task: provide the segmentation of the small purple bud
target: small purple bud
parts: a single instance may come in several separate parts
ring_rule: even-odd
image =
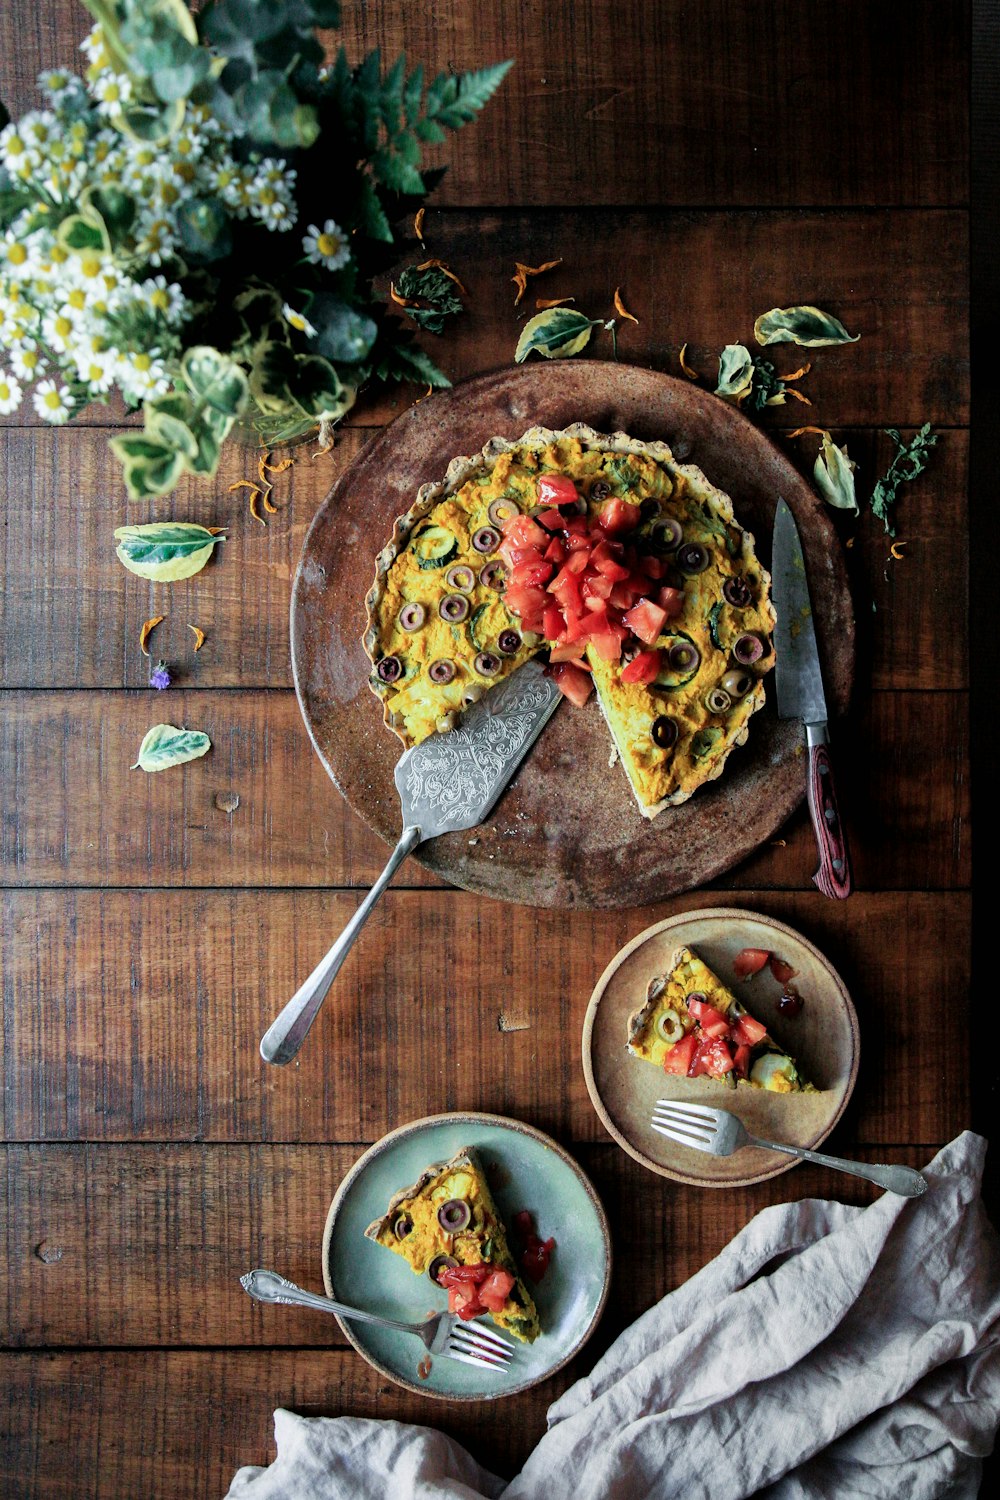
[[[168,688],[171,683],[171,678],[165,661],[161,659],[152,673],[149,680],[149,686],[154,689],[161,690]]]

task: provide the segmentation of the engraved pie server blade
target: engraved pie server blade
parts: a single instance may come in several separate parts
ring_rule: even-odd
[[[485,820],[557,706],[562,694],[539,662],[528,661],[463,713],[458,726],[445,734],[435,734],[402,754],[394,773],[402,807],[403,831],[386,867],[336,942],[267,1030],[260,1043],[260,1054],[268,1063],[285,1064],[296,1056],[334,979],[370,913],[403,860],[423,841],[444,833],[472,828]]]

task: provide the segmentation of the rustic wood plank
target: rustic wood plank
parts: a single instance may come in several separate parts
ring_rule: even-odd
[[[621,945],[665,916],[714,904],[764,911],[803,931],[835,964],[856,1001],[862,1033],[861,1075],[848,1124],[851,1141],[946,1140],[968,1122],[968,893],[855,894],[847,903],[830,902],[817,893],[695,892],[659,906],[632,911],[560,912],[507,907],[463,894],[390,891],[370,920],[294,1068],[263,1065],[256,1048],[262,1031],[358,905],[355,896],[310,892],[16,892],[4,899],[4,1137],[10,1140],[370,1141],[406,1119],[462,1108],[517,1114],[566,1139],[600,1141],[604,1133],[587,1095],[578,1054],[581,1022],[595,982]],[[943,999],[955,1024],[940,1026]]]
[[[917,0],[906,7],[905,24],[887,24],[883,9],[855,0],[817,7],[779,0],[763,9],[733,0],[640,0],[627,8],[602,0],[581,7],[552,1],[531,6],[504,0],[483,8],[472,0],[447,0],[429,10],[403,5],[347,5],[340,37],[353,61],[377,45],[388,62],[403,48],[432,73],[516,57],[516,66],[480,120],[428,156],[428,163],[449,165],[437,198],[443,203],[548,205],[661,203],[679,205],[962,204],[968,194],[967,5],[957,0]],[[5,59],[4,97],[13,114],[38,104],[33,81],[42,67],[81,65],[76,46],[91,24],[80,6],[63,0],[41,7],[9,6],[0,17],[0,53]]]
[[[0,431],[0,467],[10,488],[0,543],[0,570],[6,581],[0,604],[0,686],[24,688],[144,687],[151,666],[138,644],[141,621],[160,613],[167,617],[150,642],[150,651],[169,659],[178,682],[197,687],[289,687],[291,682],[288,636],[288,593],[306,529],[329,487],[371,435],[367,429],[347,428],[332,455],[316,459],[312,448],[296,449],[294,468],[275,479],[275,500],[282,508],[264,530],[249,517],[246,500],[226,487],[255,470],[251,453],[230,444],[217,479],[210,486],[189,478],[162,504],[128,503],[101,430]],[[882,689],[952,689],[967,686],[967,546],[964,538],[969,436],[964,429],[945,432],[926,476],[901,494],[898,519],[907,554],[899,565],[888,560],[888,540],[875,517],[841,518],[844,541],[857,537],[848,556],[860,635],[860,686]],[[113,529],[120,524],[140,524],[157,515],[214,524],[230,523],[228,539],[212,564],[191,580],[165,586],[138,579],[121,567],[114,555]],[[894,452],[890,438],[871,429],[833,430],[859,465],[858,494],[864,501]],[[817,439],[778,440],[810,478]],[[187,622],[198,622],[209,636],[195,656]],[[944,615],[949,621],[946,642],[939,638]]]
[[[352,1146],[235,1147],[186,1145],[71,1147],[50,1145],[0,1147],[6,1191],[7,1249],[6,1309],[0,1343],[9,1347],[346,1346],[337,1325],[295,1308],[260,1308],[242,1290],[237,1276],[254,1265],[273,1266],[308,1288],[322,1289],[321,1244],[328,1203],[360,1151]],[[613,1311],[601,1333],[598,1350],[653,1302],[701,1268],[757,1211],[770,1204],[832,1194],[843,1201],[865,1204],[880,1196],[874,1186],[806,1165],[752,1189],[708,1192],[655,1180],[616,1146],[601,1144],[577,1152],[612,1216],[617,1244],[630,1247],[625,1261],[617,1268],[610,1298]],[[864,1159],[904,1159],[923,1166],[934,1147],[865,1147]],[[560,1229],[526,1186],[525,1202],[558,1245]],[[377,1269],[382,1249],[363,1242],[357,1249]],[[842,1131],[837,1139],[844,1151],[856,1151]],[[414,1345],[414,1370],[422,1350]]]
[[[594,317],[610,318],[616,285],[640,322],[619,329],[619,358],[679,375],[678,350],[688,340],[689,357],[711,388],[716,384],[718,354],[727,343],[751,341],[754,318],[772,306],[807,300],[834,311],[861,340],[848,347],[811,351],[813,370],[801,385],[814,407],[792,401],[767,413],[766,426],[789,431],[805,420],[850,425],[960,425],[968,421],[968,217],[963,211],[725,212],[630,211],[615,215],[614,232],[593,212],[559,210],[544,215],[515,210],[427,212],[425,253],[413,245],[400,264],[431,253],[451,263],[468,288],[468,310],[439,338],[424,341],[452,380],[511,364],[521,328],[537,297],[576,296],[577,306]],[[349,416],[350,425],[382,424],[409,404],[420,390],[395,387],[363,398]],[[533,283],[519,308],[511,281],[516,259],[534,264],[561,256],[564,264]],[[790,345],[771,348],[779,372],[800,367],[805,352]],[[119,405],[91,407],[86,422],[114,426],[124,418]],[[610,334],[597,330],[587,353],[612,358]],[[39,423],[29,405],[6,423]]]
[[[385,864],[385,846],[350,814],[310,748],[293,693],[230,693],[179,689],[164,696],[146,693],[11,693],[0,696],[0,778],[6,795],[0,836],[0,885],[315,886],[370,884]],[[841,729],[842,798],[852,839],[856,882],[860,888],[952,888],[969,882],[966,694],[901,692],[872,694]],[[714,885],[796,887],[808,883],[815,867],[814,839],[804,814],[797,814],[774,842]],[[208,756],[186,766],[150,776],[129,770],[148,726],[164,719],[208,732],[215,746]],[[411,860],[403,877],[408,884],[435,883]],[[230,813],[215,799],[238,794],[240,806]]]

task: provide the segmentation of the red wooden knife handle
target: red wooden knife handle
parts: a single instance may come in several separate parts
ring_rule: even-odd
[[[840,815],[829,748],[813,726],[807,726],[808,744],[808,770],[807,791],[809,808],[820,856],[820,866],[813,879],[820,891],[828,897],[842,899],[850,895],[852,888],[851,870],[846,835]]]

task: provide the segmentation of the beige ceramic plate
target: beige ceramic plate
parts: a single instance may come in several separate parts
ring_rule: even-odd
[[[629,1154],[655,1173],[701,1187],[749,1185],[788,1170],[796,1160],[750,1147],[723,1159],[672,1143],[649,1128],[654,1105],[659,1098],[699,1102],[730,1110],[742,1120],[752,1135],[813,1148],[827,1137],[843,1113],[856,1081],[859,1052],[858,1020],[846,986],[827,959],[801,935],[775,919],[737,909],[716,908],[690,912],[653,925],[621,949],[601,976],[589,1003],[583,1030],[583,1065],[590,1097],[607,1130]],[[642,1003],[650,978],[667,971],[672,954],[683,944],[692,947],[797,1060],[820,1093],[784,1096],[742,1086],[733,1092],[716,1080],[675,1078],[626,1051],[627,1018]],[[780,1015],[776,1005],[782,990],[767,968],[750,980],[736,981],[732,967],[735,956],[747,946],[772,950],[798,971],[795,984],[805,1003],[795,1019]]]

